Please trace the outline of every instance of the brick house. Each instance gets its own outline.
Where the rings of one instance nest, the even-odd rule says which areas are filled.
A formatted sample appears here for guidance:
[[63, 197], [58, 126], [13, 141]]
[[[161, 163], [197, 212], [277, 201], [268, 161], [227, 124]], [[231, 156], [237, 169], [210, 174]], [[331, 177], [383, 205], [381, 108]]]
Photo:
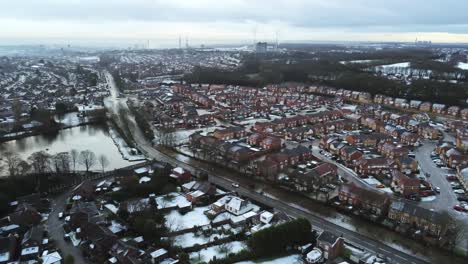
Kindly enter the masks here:
[[422, 111], [426, 112], [430, 112], [432, 107], [432, 103], [428, 102], [423, 102], [425, 103], [421, 103], [420, 106], [419, 110]]
[[362, 158], [364, 154], [355, 148], [350, 146], [346, 146], [340, 149], [340, 156], [342, 159], [348, 165], [354, 165], [356, 161]]
[[310, 192], [315, 191], [326, 184], [335, 183], [337, 179], [337, 168], [335, 165], [328, 163], [323, 163], [310, 170], [306, 171], [299, 169], [295, 170], [290, 176], [297, 191]]
[[356, 162], [355, 172], [365, 175], [370, 174], [372, 175], [385, 174], [389, 173], [391, 169], [396, 169], [398, 168], [398, 164], [393, 160], [389, 158], [373, 158], [369, 159], [361, 159]]
[[389, 197], [385, 194], [377, 192], [373, 190], [361, 188], [353, 184], [349, 185], [343, 185], [340, 187], [339, 196], [340, 201], [358, 208], [366, 210], [377, 216], [381, 216], [386, 215], [390, 201]]
[[280, 138], [271, 136], [268, 136], [261, 141], [259, 145], [266, 150], [277, 150], [281, 149], [282, 142]]
[[450, 106], [449, 108], [448, 106], [447, 113], [447, 114], [454, 117], [458, 116], [458, 115], [460, 111], [460, 107], [456, 106]]
[[416, 145], [419, 139], [419, 138], [418, 134], [414, 133], [412, 133], [407, 131], [403, 133], [402, 133], [400, 137], [400, 141], [404, 144], [411, 146], [412, 146]]
[[418, 161], [410, 157], [404, 156], [406, 157], [400, 157], [396, 159], [396, 162], [400, 171], [403, 172], [409, 172], [413, 173], [418, 171]]
[[418, 178], [414, 177], [408, 176], [404, 174], [398, 170], [393, 170], [391, 171], [392, 181], [391, 186], [398, 192], [405, 196], [405, 197], [412, 194], [417, 194], [419, 193], [420, 185], [420, 181]]
[[466, 108], [460, 111], [460, 115], [463, 120], [468, 120], [468, 108]]
[[445, 114], [446, 106], [443, 104], [433, 104], [432, 108], [432, 112], [438, 114]]
[[391, 203], [388, 214], [388, 218], [401, 224], [408, 224], [414, 226], [423, 230], [431, 234], [431, 235], [440, 236], [444, 234], [445, 228], [443, 216], [438, 212], [429, 210], [419, 206], [413, 203], [402, 200], [396, 200]]
[[323, 252], [324, 258], [328, 260], [328, 261], [332, 261], [341, 255], [344, 249], [344, 238], [340, 236], [337, 236], [331, 232], [324, 230], [317, 239], [317, 246], [323, 250]]
[[221, 130], [220, 129], [216, 129], [213, 134], [214, 137], [220, 140], [228, 140], [236, 138], [240, 138], [246, 136], [247, 133], [244, 128], [240, 127], [229, 127]]

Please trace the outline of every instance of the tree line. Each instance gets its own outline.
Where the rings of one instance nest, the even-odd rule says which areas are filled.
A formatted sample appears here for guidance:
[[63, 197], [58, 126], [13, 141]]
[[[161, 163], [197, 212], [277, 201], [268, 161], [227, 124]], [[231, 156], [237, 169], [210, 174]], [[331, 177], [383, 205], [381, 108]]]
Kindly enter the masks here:
[[87, 173], [95, 166], [99, 165], [103, 173], [109, 164], [108, 158], [104, 155], [97, 156], [92, 150], [86, 150], [80, 151], [73, 149], [69, 152], [60, 152], [55, 154], [51, 154], [45, 151], [38, 151], [31, 154], [27, 159], [23, 159], [16, 153], [9, 151], [3, 153], [3, 158], [0, 162], [0, 171], [6, 170], [10, 177], [18, 177], [30, 173], [36, 174], [55, 173], [65, 173], [76, 172], [77, 165], [82, 165]]

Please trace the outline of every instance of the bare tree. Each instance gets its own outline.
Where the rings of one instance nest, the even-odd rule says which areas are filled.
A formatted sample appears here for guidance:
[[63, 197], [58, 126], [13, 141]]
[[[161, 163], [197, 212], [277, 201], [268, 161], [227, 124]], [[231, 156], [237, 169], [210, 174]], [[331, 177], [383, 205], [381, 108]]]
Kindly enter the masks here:
[[232, 244], [228, 243], [223, 243], [225, 244], [220, 244], [218, 247], [218, 252], [222, 254], [226, 254], [225, 255], [226, 258], [231, 251], [232, 249]]
[[20, 121], [23, 110], [23, 106], [20, 100], [16, 99], [15, 99], [12, 104], [12, 109], [15, 120], [15, 122], [19, 122]]
[[96, 162], [96, 156], [93, 151], [87, 150], [85, 150], [80, 152], [79, 159], [80, 163], [86, 168], [86, 172], [89, 172], [90, 168], [94, 166]]
[[62, 152], [55, 154], [53, 158], [53, 162], [56, 172], [58, 173], [62, 172], [66, 173], [70, 171], [70, 166], [71, 158], [70, 153], [66, 152]]
[[102, 172], [104, 172], [106, 167], [109, 165], [109, 161], [106, 156], [102, 154], [103, 155], [100, 155], [98, 159], [100, 166], [101, 164]]
[[171, 147], [175, 146], [178, 140], [177, 134], [176, 134], [175, 130], [171, 129], [160, 129], [156, 130], [155, 138], [157, 143], [161, 145]]
[[23, 160], [21, 160], [18, 165], [17, 168], [18, 175], [24, 175], [30, 171], [31, 167], [31, 165], [27, 162]]
[[73, 171], [76, 171], [76, 164], [78, 163], [79, 159], [79, 153], [76, 149], [72, 149], [70, 152], [70, 155], [71, 163], [73, 167]]
[[5, 166], [7, 167], [10, 177], [15, 177], [19, 175], [20, 173], [18, 164], [19, 165], [22, 161], [18, 154], [8, 151], [3, 154]]
[[28, 158], [33, 168], [35, 173], [42, 174], [47, 172], [50, 170], [51, 160], [51, 155], [47, 153], [44, 151], [39, 151], [31, 154]]

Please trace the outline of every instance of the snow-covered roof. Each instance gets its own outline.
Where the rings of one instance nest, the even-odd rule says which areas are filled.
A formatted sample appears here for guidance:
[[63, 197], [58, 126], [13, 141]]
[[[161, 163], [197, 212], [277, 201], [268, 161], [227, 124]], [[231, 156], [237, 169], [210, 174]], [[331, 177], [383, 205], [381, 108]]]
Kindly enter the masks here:
[[10, 258], [10, 253], [8, 252], [3, 252], [5, 253], [1, 253], [0, 256], [0, 262], [7, 262]]
[[21, 254], [22, 256], [32, 254], [37, 254], [39, 251], [39, 247], [35, 246], [36, 247], [30, 247], [22, 249]]
[[141, 178], [140, 177], [139, 182], [140, 184], [150, 182], [151, 180], [152, 179], [146, 176], [145, 176]]
[[140, 168], [138, 168], [133, 171], [137, 174], [143, 174], [148, 172], [149, 170], [148, 168], [144, 167]]
[[157, 258], [167, 253], [167, 251], [166, 250], [161, 248], [161, 249], [154, 251], [151, 253], [150, 254], [152, 258]]
[[184, 173], [184, 169], [180, 167], [177, 167], [173, 169], [173, 172], [180, 174], [183, 174]]
[[48, 254], [44, 256], [42, 256], [42, 264], [60, 264], [62, 259], [61, 255], [57, 252], [53, 252], [53, 253]]
[[118, 208], [113, 204], [105, 204], [104, 207], [110, 211], [115, 214], [118, 212]]

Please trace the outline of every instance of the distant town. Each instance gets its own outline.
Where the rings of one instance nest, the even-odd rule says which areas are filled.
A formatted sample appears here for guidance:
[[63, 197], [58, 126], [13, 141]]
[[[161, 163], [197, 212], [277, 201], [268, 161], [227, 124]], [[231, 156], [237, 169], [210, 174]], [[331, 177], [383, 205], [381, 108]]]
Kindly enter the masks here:
[[341, 45], [285, 44], [261, 42], [236, 47], [182, 47], [179, 39], [179, 48], [158, 50], [147, 48], [88, 50], [67, 46], [59, 48], [30, 47], [28, 53], [0, 56], [0, 176], [0, 263], [123, 263], [211, 263], [309, 263], [466, 263], [468, 252], [468, 90], [468, 47], [432, 44], [429, 40], [403, 44]]

